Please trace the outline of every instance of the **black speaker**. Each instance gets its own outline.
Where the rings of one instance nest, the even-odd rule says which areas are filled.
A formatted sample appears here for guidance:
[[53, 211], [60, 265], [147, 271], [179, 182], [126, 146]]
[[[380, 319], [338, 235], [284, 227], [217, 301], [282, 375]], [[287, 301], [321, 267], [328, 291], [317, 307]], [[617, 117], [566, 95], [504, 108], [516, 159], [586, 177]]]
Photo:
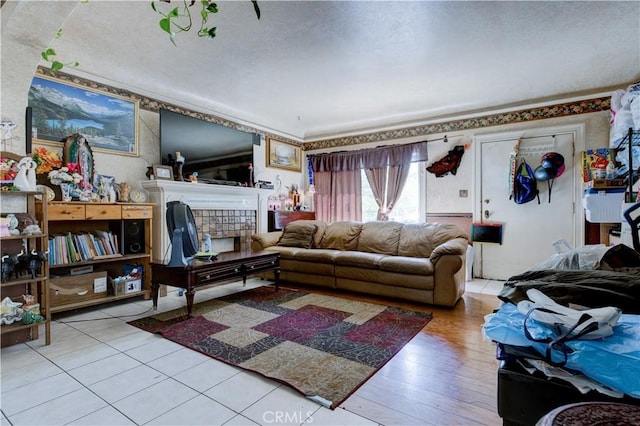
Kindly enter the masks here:
[[124, 254], [136, 254], [143, 253], [145, 248], [144, 221], [138, 220], [125, 220], [122, 232], [122, 241]]
[[32, 123], [32, 107], [26, 107], [25, 120], [25, 149], [27, 154], [32, 154], [32, 138], [33, 134]]

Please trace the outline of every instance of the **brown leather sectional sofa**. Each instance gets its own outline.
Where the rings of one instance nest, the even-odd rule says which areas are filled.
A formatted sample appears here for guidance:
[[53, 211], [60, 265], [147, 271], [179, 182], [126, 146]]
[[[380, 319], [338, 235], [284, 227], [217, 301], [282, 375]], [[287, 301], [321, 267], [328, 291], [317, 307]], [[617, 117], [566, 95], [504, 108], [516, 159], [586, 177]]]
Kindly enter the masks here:
[[329, 224], [318, 220], [302, 220], [289, 223], [283, 231], [256, 234], [252, 236], [252, 250], [276, 250], [281, 253], [281, 281], [341, 289], [450, 307], [454, 306], [464, 292], [465, 280], [465, 258], [469, 237], [455, 225], [436, 223], [406, 224], [395, 222], [337, 222]]

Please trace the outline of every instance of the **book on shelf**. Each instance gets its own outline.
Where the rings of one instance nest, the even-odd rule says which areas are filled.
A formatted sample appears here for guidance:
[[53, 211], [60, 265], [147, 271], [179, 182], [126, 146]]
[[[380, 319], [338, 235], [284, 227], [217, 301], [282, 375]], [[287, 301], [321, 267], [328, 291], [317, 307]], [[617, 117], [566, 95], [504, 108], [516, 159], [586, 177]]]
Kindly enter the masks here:
[[55, 243], [54, 238], [50, 236], [48, 239], [48, 252], [49, 250], [48, 260], [50, 265], [55, 265], [57, 262], [57, 256]]
[[75, 263], [100, 259], [120, 257], [123, 255], [119, 253], [117, 237], [112, 232], [102, 231], [94, 231], [93, 233], [89, 232], [70, 233], [53, 235], [49, 240], [50, 255], [49, 260], [49, 265], [57, 265]]
[[98, 238], [100, 238], [103, 243], [106, 253], [110, 255], [119, 254], [119, 251], [117, 242], [117, 238], [112, 232], [108, 231], [96, 230], [95, 233]]
[[70, 232], [66, 234], [66, 240], [69, 256], [70, 262], [73, 263], [79, 261], [77, 257], [75, 248], [73, 243], [73, 239], [71, 234]]

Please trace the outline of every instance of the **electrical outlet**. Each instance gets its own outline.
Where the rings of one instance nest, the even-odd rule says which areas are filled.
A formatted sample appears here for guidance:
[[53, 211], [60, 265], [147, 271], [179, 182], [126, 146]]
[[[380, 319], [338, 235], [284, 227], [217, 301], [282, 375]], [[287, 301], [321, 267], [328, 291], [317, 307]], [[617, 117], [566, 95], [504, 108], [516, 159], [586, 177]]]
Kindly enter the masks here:
[[468, 198], [468, 190], [464, 190], [463, 188], [463, 190], [459, 190], [459, 197], [462, 198]]

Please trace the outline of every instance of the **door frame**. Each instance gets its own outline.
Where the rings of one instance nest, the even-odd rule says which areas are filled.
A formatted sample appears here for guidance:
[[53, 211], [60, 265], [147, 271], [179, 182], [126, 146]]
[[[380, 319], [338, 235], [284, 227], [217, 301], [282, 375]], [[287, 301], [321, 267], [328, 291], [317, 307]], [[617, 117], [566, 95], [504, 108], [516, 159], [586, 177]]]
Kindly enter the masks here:
[[[573, 217], [574, 229], [574, 246], [580, 246], [584, 244], [585, 232], [585, 217], [582, 206], [583, 188], [582, 179], [578, 177], [581, 161], [581, 152], [586, 150], [585, 129], [585, 123], [530, 128], [517, 131], [509, 131], [486, 134], [474, 135], [473, 141], [474, 163], [473, 222], [482, 222], [482, 184], [481, 180], [482, 172], [482, 143], [513, 141], [522, 138], [537, 137], [558, 134], [572, 134], [574, 140], [573, 163], [574, 167], [572, 171], [576, 184], [574, 190]], [[474, 250], [473, 268], [475, 276], [482, 277], [482, 244]]]

